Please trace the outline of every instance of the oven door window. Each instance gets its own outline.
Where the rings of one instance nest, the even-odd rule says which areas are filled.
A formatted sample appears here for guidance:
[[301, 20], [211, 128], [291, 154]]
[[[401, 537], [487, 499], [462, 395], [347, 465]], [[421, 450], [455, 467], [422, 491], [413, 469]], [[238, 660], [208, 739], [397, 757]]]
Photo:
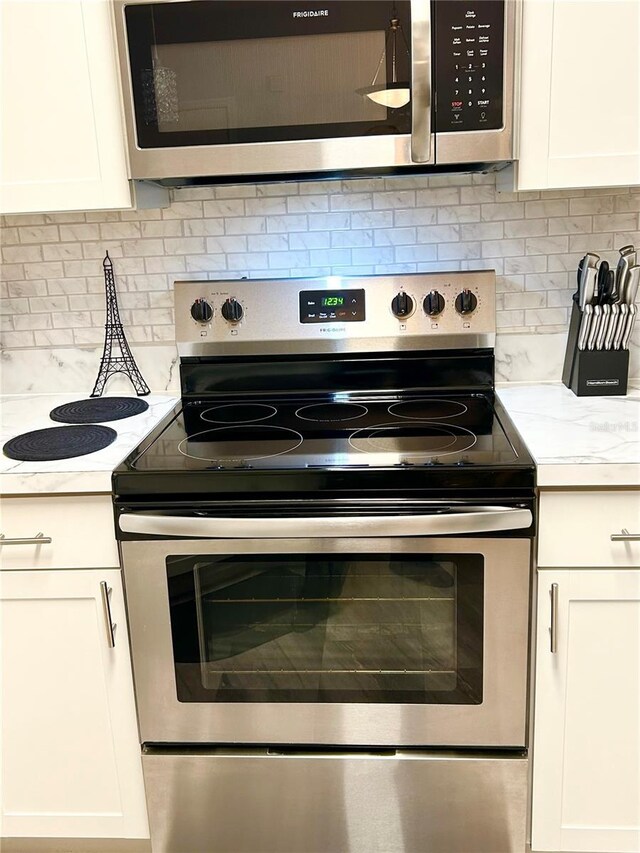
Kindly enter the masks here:
[[[411, 103], [391, 109], [370, 98], [364, 91], [374, 83], [382, 89], [392, 80], [410, 85], [410, 40], [411, 27], [410, 2], [343, 0], [329, 3], [269, 2], [198, 0], [191, 2], [127, 4], [125, 14], [138, 145], [143, 148], [246, 143], [410, 133]], [[388, 30], [393, 15], [400, 21], [401, 29]]]
[[477, 554], [437, 554], [408, 556], [289, 555], [197, 556], [167, 557], [166, 564], [177, 693], [180, 702], [279, 702], [477, 704], [482, 702], [483, 668], [483, 616], [484, 558]]

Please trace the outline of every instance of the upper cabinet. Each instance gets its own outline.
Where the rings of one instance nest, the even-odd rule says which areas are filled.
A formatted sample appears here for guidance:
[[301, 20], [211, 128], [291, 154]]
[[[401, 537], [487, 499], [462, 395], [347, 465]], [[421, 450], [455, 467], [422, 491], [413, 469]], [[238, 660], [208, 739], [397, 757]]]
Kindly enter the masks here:
[[523, 32], [520, 99], [519, 160], [515, 167], [515, 189], [522, 190], [629, 185], [640, 184], [640, 3], [627, 0], [522, 0]]
[[118, 208], [132, 207], [131, 187], [127, 175], [124, 132], [110, 0], [62, 0], [39, 2], [20, 0], [0, 0], [2, 132], [0, 154], [0, 213], [17, 213]]

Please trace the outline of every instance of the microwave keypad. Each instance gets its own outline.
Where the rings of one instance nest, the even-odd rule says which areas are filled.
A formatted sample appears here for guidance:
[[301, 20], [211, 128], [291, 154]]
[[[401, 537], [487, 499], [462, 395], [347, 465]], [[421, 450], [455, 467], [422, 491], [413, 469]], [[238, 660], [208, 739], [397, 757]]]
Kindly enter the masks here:
[[435, 86], [436, 92], [436, 131], [441, 132], [498, 129], [502, 127], [504, 38], [504, 0], [446, 0], [436, 4], [435, 38], [436, 52]]

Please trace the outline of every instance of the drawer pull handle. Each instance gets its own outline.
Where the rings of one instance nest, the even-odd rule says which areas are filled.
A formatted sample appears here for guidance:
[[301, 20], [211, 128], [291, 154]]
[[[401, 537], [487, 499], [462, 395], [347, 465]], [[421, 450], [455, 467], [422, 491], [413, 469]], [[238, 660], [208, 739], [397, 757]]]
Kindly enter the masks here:
[[118, 625], [112, 621], [110, 603], [110, 596], [112, 592], [112, 588], [108, 586], [107, 582], [101, 581], [100, 586], [107, 632], [107, 641], [109, 648], [115, 648], [115, 632]]
[[550, 590], [551, 608], [550, 631], [550, 651], [555, 654], [557, 651], [557, 639], [558, 617], [558, 583], [552, 583]]
[[640, 541], [640, 533], [630, 533], [626, 528], [622, 528], [621, 534], [611, 534], [611, 541]]
[[4, 534], [0, 534], [0, 545], [33, 545], [52, 544], [52, 538], [45, 536], [40, 532], [33, 537], [13, 538], [6, 538]]

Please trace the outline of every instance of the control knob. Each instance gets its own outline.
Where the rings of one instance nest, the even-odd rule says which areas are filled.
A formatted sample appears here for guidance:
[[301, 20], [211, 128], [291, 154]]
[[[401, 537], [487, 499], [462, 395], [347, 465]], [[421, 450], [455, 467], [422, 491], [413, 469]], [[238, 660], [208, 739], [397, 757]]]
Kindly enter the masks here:
[[423, 302], [423, 311], [429, 316], [437, 316], [444, 310], [445, 304], [444, 298], [437, 290], [432, 290], [425, 298]]
[[203, 298], [199, 298], [192, 304], [190, 311], [192, 317], [197, 323], [206, 324], [211, 321], [213, 314], [213, 309], [207, 300]]
[[398, 318], [404, 318], [409, 316], [413, 311], [414, 305], [413, 300], [409, 295], [402, 291], [400, 291], [393, 299], [391, 305], [392, 313]]
[[230, 297], [223, 303], [221, 311], [223, 317], [227, 322], [234, 323], [238, 323], [242, 318], [244, 313], [242, 305], [233, 297]]
[[477, 306], [477, 297], [468, 289], [464, 289], [457, 297], [455, 301], [455, 307], [457, 312], [462, 315], [468, 314], [474, 311]]

